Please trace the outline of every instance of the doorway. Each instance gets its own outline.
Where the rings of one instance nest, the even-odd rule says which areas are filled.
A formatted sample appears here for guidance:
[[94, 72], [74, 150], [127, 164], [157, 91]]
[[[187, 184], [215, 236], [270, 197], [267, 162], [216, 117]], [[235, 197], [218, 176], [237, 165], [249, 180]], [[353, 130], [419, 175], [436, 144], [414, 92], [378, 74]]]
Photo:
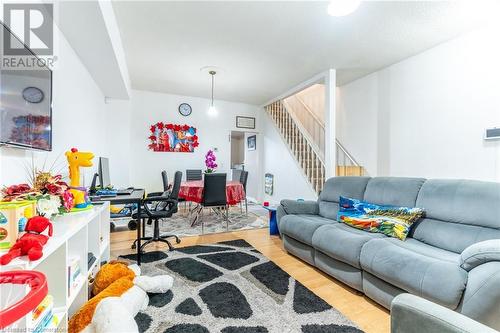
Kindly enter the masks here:
[[245, 170], [245, 132], [235, 131], [231, 131], [231, 159], [230, 161], [231, 169]]

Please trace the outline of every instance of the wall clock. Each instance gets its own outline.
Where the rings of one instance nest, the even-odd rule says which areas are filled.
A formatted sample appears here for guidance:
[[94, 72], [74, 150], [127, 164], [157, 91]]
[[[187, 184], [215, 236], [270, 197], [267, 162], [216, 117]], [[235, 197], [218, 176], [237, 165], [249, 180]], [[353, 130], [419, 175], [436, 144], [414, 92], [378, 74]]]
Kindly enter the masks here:
[[23, 90], [22, 95], [24, 100], [30, 103], [40, 103], [44, 98], [44, 93], [39, 88], [33, 87], [28, 87]]
[[189, 104], [185, 103], [181, 103], [178, 108], [179, 113], [184, 116], [189, 116], [192, 112], [192, 108]]

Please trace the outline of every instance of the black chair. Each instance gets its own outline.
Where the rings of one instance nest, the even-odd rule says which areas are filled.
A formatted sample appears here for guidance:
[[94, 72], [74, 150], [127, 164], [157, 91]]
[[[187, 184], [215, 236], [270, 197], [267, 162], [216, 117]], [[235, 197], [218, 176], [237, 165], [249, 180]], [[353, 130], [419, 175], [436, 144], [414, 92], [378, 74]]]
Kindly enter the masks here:
[[[147, 219], [154, 221], [153, 232], [153, 237], [142, 237], [139, 239], [147, 241], [141, 245], [141, 252], [143, 251], [144, 247], [153, 242], [162, 242], [167, 244], [170, 250], [174, 250], [174, 248], [167, 238], [175, 238], [176, 244], [180, 243], [180, 239], [176, 235], [164, 234], [160, 234], [159, 225], [159, 220], [165, 218], [169, 218], [178, 211], [178, 195], [182, 178], [182, 172], [176, 171], [174, 178], [174, 183], [171, 191], [166, 191], [160, 196], [149, 196], [144, 199], [141, 204], [142, 208], [141, 216], [137, 216], [137, 213], [131, 217], [135, 219], [141, 218], [142, 220]], [[132, 249], [136, 248], [137, 240], [132, 244]], [[157, 203], [156, 207], [153, 210], [151, 203]]]
[[[161, 174], [162, 178], [163, 188], [163, 192], [152, 192], [147, 194], [147, 197], [151, 197], [160, 196], [164, 195], [165, 192], [169, 190], [168, 177], [167, 172], [163, 170]], [[129, 221], [128, 226], [129, 230], [136, 230], [137, 226], [137, 222], [134, 218], [133, 220]], [[158, 202], [153, 202], [148, 204], [150, 210], [155, 210], [157, 205], [158, 205]], [[142, 227], [142, 231], [144, 235], [145, 232], [145, 225], [143, 222]], [[148, 225], [152, 224], [152, 220], [148, 219], [147, 223]]]
[[161, 173], [163, 188], [163, 192], [154, 192], [148, 193], [148, 197], [156, 196], [160, 196], [163, 195], [164, 192], [168, 191], [170, 186], [168, 182], [168, 176], [166, 171], [164, 169]]
[[[200, 169], [187, 169], [186, 172], [186, 181], [198, 181], [203, 179], [202, 174], [202, 170]], [[184, 207], [184, 209], [188, 209], [187, 203], [186, 200], [183, 199], [180, 201], [185, 202]], [[191, 202], [189, 202], [189, 211], [191, 211]]]
[[240, 182], [243, 186], [245, 193], [245, 197], [244, 199], [245, 203], [245, 207], [246, 215], [248, 215], [248, 211], [247, 194], [247, 185], [248, 175], [248, 171], [242, 171], [241, 173]]
[[232, 169], [232, 180], [235, 181], [240, 181], [241, 179], [241, 175], [243, 170], [239, 169]]
[[167, 173], [166, 171], [162, 171], [161, 176], [162, 174], [163, 189], [164, 191], [168, 191], [169, 190], [168, 177]]
[[[202, 227], [202, 233], [204, 233], [203, 208], [210, 208], [218, 216], [226, 221], [226, 230], [228, 230], [229, 222], [229, 213], [226, 196], [226, 173], [213, 173], [211, 174], [205, 174], [204, 181], [203, 198], [199, 208], [197, 217], [201, 215], [200, 219]], [[196, 222], [197, 218], [194, 219], [193, 224]]]
[[186, 172], [186, 181], [191, 181], [202, 180], [202, 170], [200, 169], [187, 169]]

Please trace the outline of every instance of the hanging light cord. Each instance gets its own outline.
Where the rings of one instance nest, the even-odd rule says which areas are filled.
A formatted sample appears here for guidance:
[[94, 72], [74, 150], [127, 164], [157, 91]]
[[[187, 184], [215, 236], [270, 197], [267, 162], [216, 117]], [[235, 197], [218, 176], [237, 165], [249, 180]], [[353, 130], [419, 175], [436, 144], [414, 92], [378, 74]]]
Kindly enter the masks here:
[[214, 71], [210, 71], [212, 84], [211, 87], [211, 105], [213, 108], [214, 104], [214, 75], [217, 73]]

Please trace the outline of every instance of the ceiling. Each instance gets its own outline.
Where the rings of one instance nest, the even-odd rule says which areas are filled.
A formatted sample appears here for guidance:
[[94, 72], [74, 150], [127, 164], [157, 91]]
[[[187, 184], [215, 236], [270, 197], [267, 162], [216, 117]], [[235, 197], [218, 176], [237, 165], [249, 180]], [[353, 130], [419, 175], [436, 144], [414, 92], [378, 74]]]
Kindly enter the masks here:
[[343, 17], [329, 17], [326, 11], [327, 2], [307, 1], [276, 2], [262, 1], [191, 2], [187, 1], [119, 1], [113, 5], [125, 52], [132, 88], [191, 96], [210, 97], [210, 76], [199, 69], [204, 66], [216, 66], [221, 69], [215, 77], [215, 98], [225, 100], [259, 105], [285, 92], [294, 86], [329, 68], [337, 68], [337, 85], [342, 85], [411, 56], [459, 35], [478, 25], [478, 21], [470, 17], [460, 2], [390, 1], [364, 1], [354, 14]]

